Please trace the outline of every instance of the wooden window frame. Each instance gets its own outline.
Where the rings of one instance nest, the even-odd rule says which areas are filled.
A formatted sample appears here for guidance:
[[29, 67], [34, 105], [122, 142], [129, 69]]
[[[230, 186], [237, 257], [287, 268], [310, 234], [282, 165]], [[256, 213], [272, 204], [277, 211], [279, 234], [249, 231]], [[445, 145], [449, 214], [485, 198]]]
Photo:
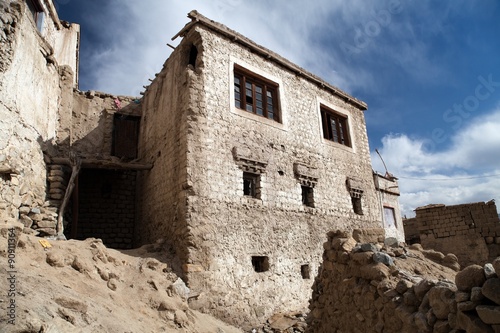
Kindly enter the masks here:
[[[332, 110], [321, 104], [320, 108], [321, 114], [321, 118], [323, 133], [323, 137], [327, 140], [335, 142], [344, 145], [348, 147], [352, 147], [350, 137], [349, 125], [347, 116], [343, 115]], [[332, 119], [333, 123], [334, 126], [332, 126]]]
[[[277, 122], [281, 124], [281, 115], [279, 101], [279, 86], [278, 84], [235, 64], [234, 69], [234, 99], [235, 107], [240, 109]], [[261, 97], [259, 100], [259, 94]]]
[[[141, 117], [139, 116], [123, 114], [119, 113], [115, 113], [113, 116], [112, 145], [111, 146], [111, 155], [121, 158], [125, 160], [132, 160], [138, 157], [138, 145], [140, 126]], [[121, 139], [123, 139], [123, 132], [126, 128], [125, 123], [120, 121], [125, 121], [129, 122], [129, 126], [133, 123], [134, 131], [132, 136], [127, 138], [135, 142], [128, 142], [129, 148], [132, 150], [123, 149], [125, 146], [118, 142]], [[129, 147], [133, 145], [133, 149]]]

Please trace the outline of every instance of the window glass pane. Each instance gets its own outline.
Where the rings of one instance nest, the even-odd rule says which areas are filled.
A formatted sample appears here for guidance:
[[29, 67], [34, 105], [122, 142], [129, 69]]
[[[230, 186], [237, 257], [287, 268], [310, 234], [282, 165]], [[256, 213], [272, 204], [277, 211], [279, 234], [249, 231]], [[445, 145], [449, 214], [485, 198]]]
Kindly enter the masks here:
[[384, 217], [386, 224], [387, 227], [389, 228], [393, 228], [396, 226], [395, 219], [395, 213], [393, 208], [391, 207], [384, 207]]
[[345, 144], [344, 132], [343, 127], [343, 121], [339, 121], [339, 131], [340, 131], [339, 135], [339, 139], [342, 144]]
[[237, 71], [236, 66], [235, 65], [234, 80], [234, 97], [236, 107], [243, 109], [254, 114], [272, 119], [279, 122], [279, 110], [277, 105], [274, 101], [276, 98], [278, 92], [276, 86], [271, 82], [272, 86], [268, 86], [268, 83], [266, 79], [259, 77], [253, 77], [250, 73]]
[[336, 142], [339, 142], [338, 137], [337, 129], [336, 124], [336, 120], [332, 117], [330, 117], [331, 135], [331, 139]]

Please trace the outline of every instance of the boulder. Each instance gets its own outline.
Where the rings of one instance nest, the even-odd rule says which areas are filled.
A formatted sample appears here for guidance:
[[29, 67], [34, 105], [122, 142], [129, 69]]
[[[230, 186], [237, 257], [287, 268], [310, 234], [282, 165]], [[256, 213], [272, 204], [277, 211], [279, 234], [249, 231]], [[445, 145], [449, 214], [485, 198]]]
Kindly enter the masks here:
[[496, 273], [499, 278], [500, 276], [500, 257], [497, 257], [494, 261], [493, 259], [492, 266], [493, 266]]
[[476, 265], [471, 265], [456, 274], [455, 281], [458, 290], [463, 291], [470, 292], [472, 288], [478, 286], [482, 286], [486, 279], [483, 267]]
[[481, 290], [483, 295], [487, 298], [494, 302], [498, 305], [500, 305], [500, 278], [491, 278], [493, 279], [488, 279], [483, 285]]
[[492, 264], [490, 263], [488, 263], [484, 265], [484, 270], [485, 276], [487, 279], [495, 277], [497, 277], [495, 270]]
[[393, 259], [388, 255], [386, 253], [380, 252], [375, 252], [372, 257], [374, 262], [378, 263], [382, 263], [386, 265], [386, 266], [390, 266], [394, 265]]
[[479, 305], [475, 308], [480, 318], [484, 323], [489, 324], [500, 324], [500, 306]]

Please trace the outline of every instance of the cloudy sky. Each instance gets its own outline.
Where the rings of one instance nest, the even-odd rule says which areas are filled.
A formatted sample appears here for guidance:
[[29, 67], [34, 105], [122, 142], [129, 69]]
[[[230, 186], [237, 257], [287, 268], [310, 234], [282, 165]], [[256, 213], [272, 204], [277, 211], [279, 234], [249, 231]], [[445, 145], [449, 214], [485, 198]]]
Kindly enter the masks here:
[[414, 215], [413, 208], [432, 203], [456, 204], [500, 199], [500, 0], [448, 0], [438, 1], [382, 0], [365, 1], [321, 0], [308, 1], [288, 0], [208, 0], [54, 0], [59, 11], [60, 19], [81, 24], [80, 88], [136, 96], [161, 67], [172, 50], [165, 44], [177, 45], [180, 40], [170, 40], [189, 20], [186, 15], [192, 8], [214, 20], [222, 23], [294, 62], [367, 103], [369, 108], [365, 113], [374, 169], [384, 174], [384, 168], [374, 149], [381, 153], [390, 172], [400, 179], [402, 212], [409, 217]]

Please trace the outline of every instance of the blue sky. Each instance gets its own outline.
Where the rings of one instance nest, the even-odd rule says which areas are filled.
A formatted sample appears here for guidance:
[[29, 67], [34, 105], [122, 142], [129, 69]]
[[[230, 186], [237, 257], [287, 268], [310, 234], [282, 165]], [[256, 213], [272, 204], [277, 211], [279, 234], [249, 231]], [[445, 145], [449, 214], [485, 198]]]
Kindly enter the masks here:
[[369, 109], [365, 113], [374, 169], [384, 174], [384, 169], [374, 149], [380, 150], [390, 172], [399, 178], [402, 193], [400, 200], [405, 215], [414, 216], [413, 209], [431, 203], [457, 204], [495, 199], [500, 200], [500, 0], [467, 0], [419, 1], [400, 0], [346, 1], [322, 0], [308, 1], [286, 0], [221, 0], [217, 1], [145, 0], [54, 0], [61, 19], [81, 24], [80, 90], [103, 90], [110, 93], [136, 96], [161, 67], [172, 50], [165, 43], [178, 44], [170, 39], [190, 20], [185, 15], [193, 9], [216, 21], [220, 22], [294, 62], [367, 103]]

